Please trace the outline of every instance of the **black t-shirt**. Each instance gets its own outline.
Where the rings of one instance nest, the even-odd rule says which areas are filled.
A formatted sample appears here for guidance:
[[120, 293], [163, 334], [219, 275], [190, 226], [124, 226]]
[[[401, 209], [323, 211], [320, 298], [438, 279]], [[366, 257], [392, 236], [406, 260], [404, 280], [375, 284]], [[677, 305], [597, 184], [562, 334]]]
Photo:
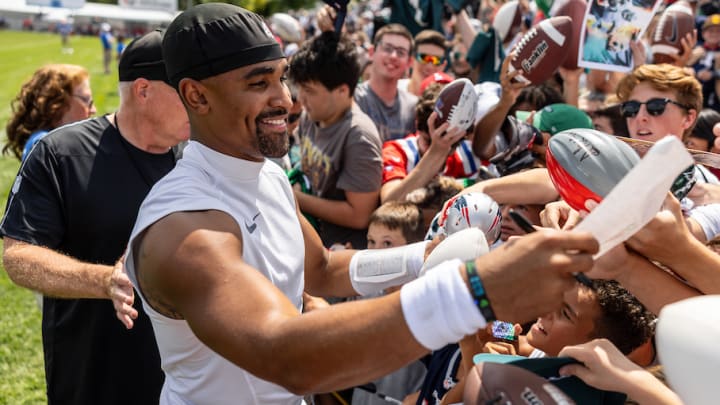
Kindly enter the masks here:
[[[104, 116], [62, 128], [49, 134], [36, 145], [23, 164], [12, 188], [0, 230], [2, 235], [33, 244], [47, 247], [86, 262], [113, 265], [125, 249], [140, 205], [154, 183], [174, 168], [177, 151], [164, 154], [150, 154], [136, 148], [126, 141]], [[44, 298], [42, 329], [49, 404], [157, 404], [164, 377], [150, 320], [144, 312], [136, 293], [135, 308], [140, 312], [133, 329], [128, 330], [116, 319], [112, 301], [105, 299], [68, 299]]]

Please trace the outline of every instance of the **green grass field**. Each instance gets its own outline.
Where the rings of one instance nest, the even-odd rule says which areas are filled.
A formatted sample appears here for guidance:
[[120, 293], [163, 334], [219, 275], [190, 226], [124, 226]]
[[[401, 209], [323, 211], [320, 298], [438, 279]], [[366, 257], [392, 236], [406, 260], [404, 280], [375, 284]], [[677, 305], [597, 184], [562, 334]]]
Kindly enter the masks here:
[[[103, 75], [100, 41], [94, 37], [74, 37], [70, 40], [75, 51], [71, 54], [62, 54], [59, 36], [51, 34], [0, 31], [0, 129], [0, 139], [5, 139], [4, 129], [11, 112], [10, 104], [19, 91], [22, 83], [29, 79], [36, 69], [47, 63], [70, 63], [84, 66], [90, 71], [91, 85], [98, 115], [114, 111], [118, 104], [116, 69], [111, 75]], [[40, 322], [41, 316], [32, 293], [13, 284], [3, 269], [0, 274], [0, 405], [42, 404], [46, 403]], [[4, 207], [9, 189], [20, 164], [12, 157], [3, 155], [0, 159], [0, 193]]]

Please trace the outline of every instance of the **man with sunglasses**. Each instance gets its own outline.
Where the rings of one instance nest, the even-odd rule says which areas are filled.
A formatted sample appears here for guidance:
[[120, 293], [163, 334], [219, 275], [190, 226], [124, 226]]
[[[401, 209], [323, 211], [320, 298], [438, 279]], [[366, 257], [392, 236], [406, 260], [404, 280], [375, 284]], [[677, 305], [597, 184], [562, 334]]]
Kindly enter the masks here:
[[[656, 65], [641, 65], [619, 82], [616, 93], [621, 103], [621, 111], [626, 120], [631, 138], [655, 142], [668, 135], [675, 136], [685, 141], [691, 133], [703, 104], [702, 87], [697, 79], [682, 68], [666, 64]], [[680, 176], [673, 186], [673, 193], [681, 202], [683, 209], [692, 221], [688, 222], [691, 227], [700, 228], [695, 234], [701, 239], [705, 237], [705, 242], [714, 239], [720, 232], [720, 211], [717, 204], [698, 206], [689, 198], [685, 198], [696, 183], [706, 183], [703, 188], [716, 188], [720, 182], [717, 177], [702, 165], [697, 164]]]
[[446, 42], [445, 38], [440, 32], [432, 30], [423, 30], [416, 35], [414, 39], [415, 44], [413, 50], [414, 58], [412, 64], [412, 72], [410, 78], [406, 79], [402, 79], [398, 81], [398, 87], [407, 91], [418, 97], [422, 95], [421, 85], [422, 81], [427, 77], [439, 72], [444, 72], [447, 65], [446, 50]]
[[[619, 82], [616, 93], [621, 104], [621, 113], [626, 120], [630, 138], [655, 142], [668, 135], [676, 136], [684, 141], [692, 132], [703, 103], [702, 87], [696, 78], [681, 68], [667, 64], [649, 64], [640, 66]], [[718, 178], [702, 165], [695, 165], [694, 181], [719, 184]]]

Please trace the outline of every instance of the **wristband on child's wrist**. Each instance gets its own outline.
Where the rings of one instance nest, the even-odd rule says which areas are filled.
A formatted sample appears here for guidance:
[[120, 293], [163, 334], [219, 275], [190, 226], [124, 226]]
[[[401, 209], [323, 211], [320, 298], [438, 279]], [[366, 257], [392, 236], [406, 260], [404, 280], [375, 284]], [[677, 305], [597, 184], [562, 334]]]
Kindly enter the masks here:
[[490, 302], [477, 271], [474, 260], [470, 260], [465, 263], [466, 272], [470, 286], [470, 291], [475, 304], [482, 315], [488, 323], [496, 320], [497, 319], [491, 306]]

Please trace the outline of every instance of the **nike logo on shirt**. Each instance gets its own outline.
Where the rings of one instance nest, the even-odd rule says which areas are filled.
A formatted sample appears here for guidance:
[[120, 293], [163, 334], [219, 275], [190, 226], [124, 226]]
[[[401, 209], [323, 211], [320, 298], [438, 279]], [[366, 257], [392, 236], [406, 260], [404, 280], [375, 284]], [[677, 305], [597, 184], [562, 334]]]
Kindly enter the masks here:
[[247, 220], [246, 222], [245, 220], [245, 226], [247, 231], [252, 234], [256, 229], [257, 227], [257, 223], [255, 222], [256, 218], [260, 215], [259, 211], [252, 219], [252, 224], [248, 224]]

